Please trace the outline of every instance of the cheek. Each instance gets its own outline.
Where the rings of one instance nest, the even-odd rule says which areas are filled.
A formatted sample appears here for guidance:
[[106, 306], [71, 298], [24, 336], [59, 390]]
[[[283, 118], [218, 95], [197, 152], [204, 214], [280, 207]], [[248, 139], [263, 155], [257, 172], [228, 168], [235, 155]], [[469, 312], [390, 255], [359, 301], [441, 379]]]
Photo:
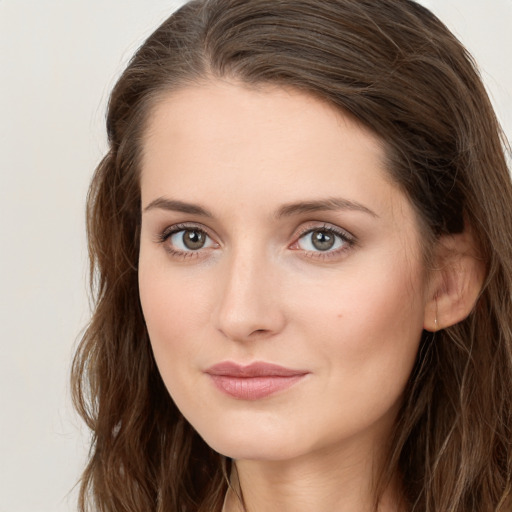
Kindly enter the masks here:
[[[370, 425], [392, 422], [415, 361], [423, 326], [423, 312], [418, 290], [414, 289], [411, 275], [404, 276], [403, 267], [390, 265], [384, 273], [382, 267], [375, 266], [360, 272], [351, 271], [344, 280], [334, 282], [313, 294], [304, 294], [302, 298], [304, 308], [297, 317], [302, 319], [300, 330], [308, 333], [308, 339], [314, 340], [314, 361], [318, 363], [318, 371], [324, 378], [319, 381], [321, 386], [316, 403], [329, 418], [325, 423], [332, 427], [327, 435], [335, 439], [341, 430], [346, 434], [354, 433]], [[418, 279], [416, 284], [420, 286], [422, 280]]]
[[[194, 342], [199, 343], [201, 338], [190, 336], [204, 320], [207, 298], [206, 291], [208, 286], [198, 286], [197, 281], [192, 281], [181, 273], [173, 273], [165, 266], [152, 265], [141, 258], [139, 266], [139, 289], [142, 308], [153, 350], [159, 364], [160, 355], [164, 353], [171, 353], [176, 354], [181, 351], [192, 350]], [[185, 337], [190, 341], [186, 344], [180, 343]]]
[[296, 317], [302, 319], [302, 329], [307, 330], [316, 341], [316, 348], [330, 363], [332, 371], [345, 378], [350, 375], [362, 387], [365, 383], [396, 388], [404, 384], [408, 377], [415, 359], [423, 327], [424, 306], [422, 301], [423, 279], [421, 268], [416, 266], [406, 273], [407, 262], [381, 260], [381, 264], [375, 264], [375, 258], [370, 266], [362, 265], [360, 269], [351, 268], [340, 278], [326, 282], [321, 288], [309, 288], [297, 300], [296, 304], [302, 303]]
[[[359, 285], [355, 285], [347, 294], [345, 308], [352, 316], [352, 321], [361, 329], [366, 329], [379, 338], [385, 337], [396, 341], [410, 339], [411, 330], [415, 332], [421, 331], [423, 323], [423, 305], [421, 299], [421, 279], [411, 279], [411, 274], [390, 265], [385, 271], [377, 268], [360, 276]], [[371, 343], [372, 339], [360, 341]], [[383, 336], [378, 336], [379, 332]]]
[[202, 331], [209, 316], [207, 312], [206, 286], [198, 286], [196, 281], [192, 287], [190, 281], [179, 272], [170, 272], [168, 265], [160, 268], [143, 263], [139, 265], [139, 287], [141, 304], [155, 360], [161, 376], [169, 392], [183, 414], [188, 418], [189, 406], [201, 410], [206, 410], [208, 406], [206, 397], [189, 394], [200, 384], [201, 375], [197, 370], [198, 355], [207, 352], [207, 338]]

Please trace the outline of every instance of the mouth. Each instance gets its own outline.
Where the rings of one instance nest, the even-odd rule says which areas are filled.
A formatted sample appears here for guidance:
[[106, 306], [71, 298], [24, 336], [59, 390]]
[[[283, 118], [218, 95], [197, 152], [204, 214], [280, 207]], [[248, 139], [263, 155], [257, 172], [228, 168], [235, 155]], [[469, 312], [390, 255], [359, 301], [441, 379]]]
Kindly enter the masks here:
[[261, 399], [285, 390], [289, 388], [304, 378], [310, 372], [303, 370], [290, 369], [278, 365], [262, 362], [256, 362], [246, 366], [231, 362], [222, 362], [207, 369], [205, 373], [209, 375], [214, 385], [222, 392], [236, 399], [253, 401]]

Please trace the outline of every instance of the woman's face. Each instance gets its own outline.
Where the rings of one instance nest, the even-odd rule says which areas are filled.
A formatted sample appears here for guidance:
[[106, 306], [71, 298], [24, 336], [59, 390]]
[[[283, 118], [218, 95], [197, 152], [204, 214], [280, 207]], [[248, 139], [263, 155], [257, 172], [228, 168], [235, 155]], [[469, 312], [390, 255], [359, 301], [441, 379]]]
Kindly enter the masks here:
[[387, 178], [384, 151], [378, 139], [351, 119], [318, 100], [297, 91], [266, 87], [258, 90], [227, 82], [213, 82], [175, 92], [156, 105], [145, 135], [141, 177], [142, 223], [139, 276], [141, 302], [154, 353], [162, 378], [179, 409], [210, 446], [221, 453], [237, 459], [284, 460], [365, 443], [371, 450], [388, 435], [415, 359], [424, 321], [428, 279], [422, 261], [421, 236], [413, 209], [402, 192]]

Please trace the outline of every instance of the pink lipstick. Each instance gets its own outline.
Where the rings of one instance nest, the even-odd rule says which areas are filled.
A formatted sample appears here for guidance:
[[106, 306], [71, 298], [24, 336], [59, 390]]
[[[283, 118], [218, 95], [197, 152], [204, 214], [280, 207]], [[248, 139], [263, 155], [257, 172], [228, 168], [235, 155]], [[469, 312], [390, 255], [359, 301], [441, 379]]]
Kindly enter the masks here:
[[211, 367], [204, 372], [210, 376], [215, 386], [222, 392], [234, 398], [241, 400], [256, 400], [261, 399], [288, 388], [306, 376], [309, 372], [302, 370], [289, 369], [278, 365], [262, 362], [256, 362], [246, 366], [231, 362], [222, 362]]

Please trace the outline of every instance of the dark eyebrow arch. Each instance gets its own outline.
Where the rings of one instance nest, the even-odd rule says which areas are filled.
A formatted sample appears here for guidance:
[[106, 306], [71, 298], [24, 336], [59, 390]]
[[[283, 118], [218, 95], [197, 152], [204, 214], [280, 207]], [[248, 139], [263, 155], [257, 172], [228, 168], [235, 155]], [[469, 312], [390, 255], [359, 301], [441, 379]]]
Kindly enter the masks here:
[[319, 211], [328, 211], [345, 210], [360, 211], [368, 214], [374, 217], [379, 218], [376, 213], [360, 203], [341, 198], [327, 198], [329, 199], [307, 201], [292, 203], [284, 205], [277, 211], [276, 216], [278, 218], [290, 216], [307, 213], [311, 213]]
[[143, 213], [153, 209], [160, 209], [202, 216], [212, 218], [213, 216], [209, 211], [198, 205], [187, 203], [182, 201], [174, 200], [163, 197], [159, 197], [148, 204], [143, 210]]

